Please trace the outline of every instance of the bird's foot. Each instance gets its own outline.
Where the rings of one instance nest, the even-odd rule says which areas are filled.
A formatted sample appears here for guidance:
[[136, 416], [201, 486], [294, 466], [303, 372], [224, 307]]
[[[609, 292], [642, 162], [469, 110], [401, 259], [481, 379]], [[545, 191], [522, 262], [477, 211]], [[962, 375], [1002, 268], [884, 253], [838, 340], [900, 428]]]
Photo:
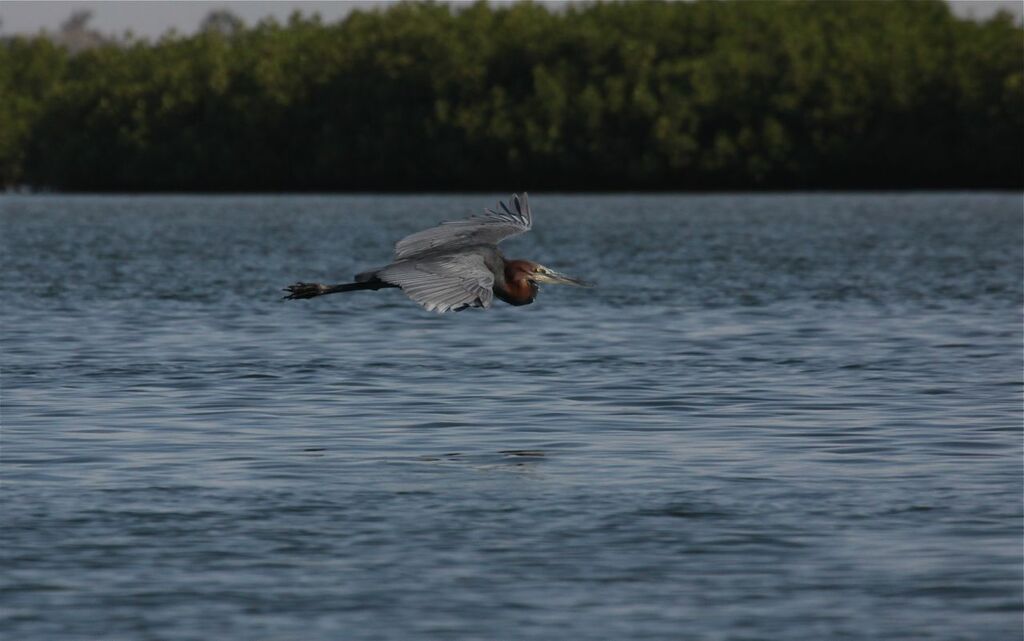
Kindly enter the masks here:
[[325, 285], [317, 283], [309, 283], [299, 282], [282, 290], [290, 293], [283, 298], [287, 300], [306, 299], [322, 295], [329, 288]]

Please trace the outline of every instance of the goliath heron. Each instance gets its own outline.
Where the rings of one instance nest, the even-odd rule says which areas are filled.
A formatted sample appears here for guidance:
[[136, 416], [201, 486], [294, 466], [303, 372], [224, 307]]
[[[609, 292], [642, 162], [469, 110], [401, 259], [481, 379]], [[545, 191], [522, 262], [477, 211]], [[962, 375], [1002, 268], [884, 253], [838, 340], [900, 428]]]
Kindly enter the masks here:
[[512, 195], [511, 207], [499, 202], [499, 211], [486, 209], [484, 214], [463, 220], [445, 222], [438, 226], [407, 236], [395, 244], [393, 262], [382, 268], [357, 274], [353, 283], [333, 285], [300, 282], [288, 287], [286, 299], [304, 299], [334, 293], [399, 287], [414, 301], [429, 311], [441, 313], [474, 307], [488, 308], [496, 297], [514, 306], [527, 305], [534, 301], [540, 284], [563, 284], [589, 286], [584, 282], [528, 260], [509, 260], [497, 249], [497, 243], [506, 238], [526, 232], [532, 228], [532, 215], [526, 193]]

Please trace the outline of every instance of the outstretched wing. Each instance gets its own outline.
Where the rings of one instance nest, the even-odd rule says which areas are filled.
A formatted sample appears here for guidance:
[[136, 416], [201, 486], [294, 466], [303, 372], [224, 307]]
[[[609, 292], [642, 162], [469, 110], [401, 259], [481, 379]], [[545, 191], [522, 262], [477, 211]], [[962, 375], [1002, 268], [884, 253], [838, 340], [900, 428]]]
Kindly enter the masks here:
[[395, 262], [377, 272], [377, 277], [386, 282], [400, 286], [409, 297], [429, 311], [439, 312], [458, 311], [470, 307], [490, 307], [493, 297], [494, 276], [479, 253], [466, 253], [445, 255], [432, 258], [419, 258]]
[[415, 233], [401, 240], [395, 245], [394, 256], [395, 260], [406, 259], [440, 249], [455, 249], [473, 245], [486, 244], [495, 245], [503, 239], [523, 233], [532, 228], [532, 216], [526, 193], [512, 195], [511, 208], [503, 202], [499, 202], [498, 211], [486, 209], [484, 214], [475, 216], [464, 220], [445, 222], [436, 227]]

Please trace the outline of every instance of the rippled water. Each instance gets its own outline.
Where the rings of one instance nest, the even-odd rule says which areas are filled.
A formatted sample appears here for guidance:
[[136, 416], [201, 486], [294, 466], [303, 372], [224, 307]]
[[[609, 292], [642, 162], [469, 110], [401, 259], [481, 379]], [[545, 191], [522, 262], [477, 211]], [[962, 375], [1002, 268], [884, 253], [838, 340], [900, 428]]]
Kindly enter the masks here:
[[507, 244], [506, 251], [600, 283], [596, 290], [546, 287], [534, 306], [433, 316], [390, 289], [283, 303], [278, 288], [297, 280], [337, 281], [386, 261], [393, 241], [408, 232], [491, 205], [498, 196], [192, 197], [6, 197], [2, 198], [2, 621], [10, 640], [189, 639], [201, 640], [618, 639], [1019, 639], [1022, 635], [1022, 200], [1020, 195], [571, 196], [534, 194], [536, 231]]

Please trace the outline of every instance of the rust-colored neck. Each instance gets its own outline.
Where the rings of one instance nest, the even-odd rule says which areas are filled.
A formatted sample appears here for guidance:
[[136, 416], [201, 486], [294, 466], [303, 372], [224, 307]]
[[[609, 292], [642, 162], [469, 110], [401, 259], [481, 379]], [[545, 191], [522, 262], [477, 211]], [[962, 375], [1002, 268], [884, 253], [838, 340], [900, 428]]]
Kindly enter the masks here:
[[532, 303], [537, 293], [537, 285], [529, 278], [533, 271], [535, 265], [529, 261], [521, 260], [512, 260], [505, 263], [504, 272], [505, 280], [504, 287], [495, 286], [495, 293], [499, 298], [512, 305], [526, 305]]

